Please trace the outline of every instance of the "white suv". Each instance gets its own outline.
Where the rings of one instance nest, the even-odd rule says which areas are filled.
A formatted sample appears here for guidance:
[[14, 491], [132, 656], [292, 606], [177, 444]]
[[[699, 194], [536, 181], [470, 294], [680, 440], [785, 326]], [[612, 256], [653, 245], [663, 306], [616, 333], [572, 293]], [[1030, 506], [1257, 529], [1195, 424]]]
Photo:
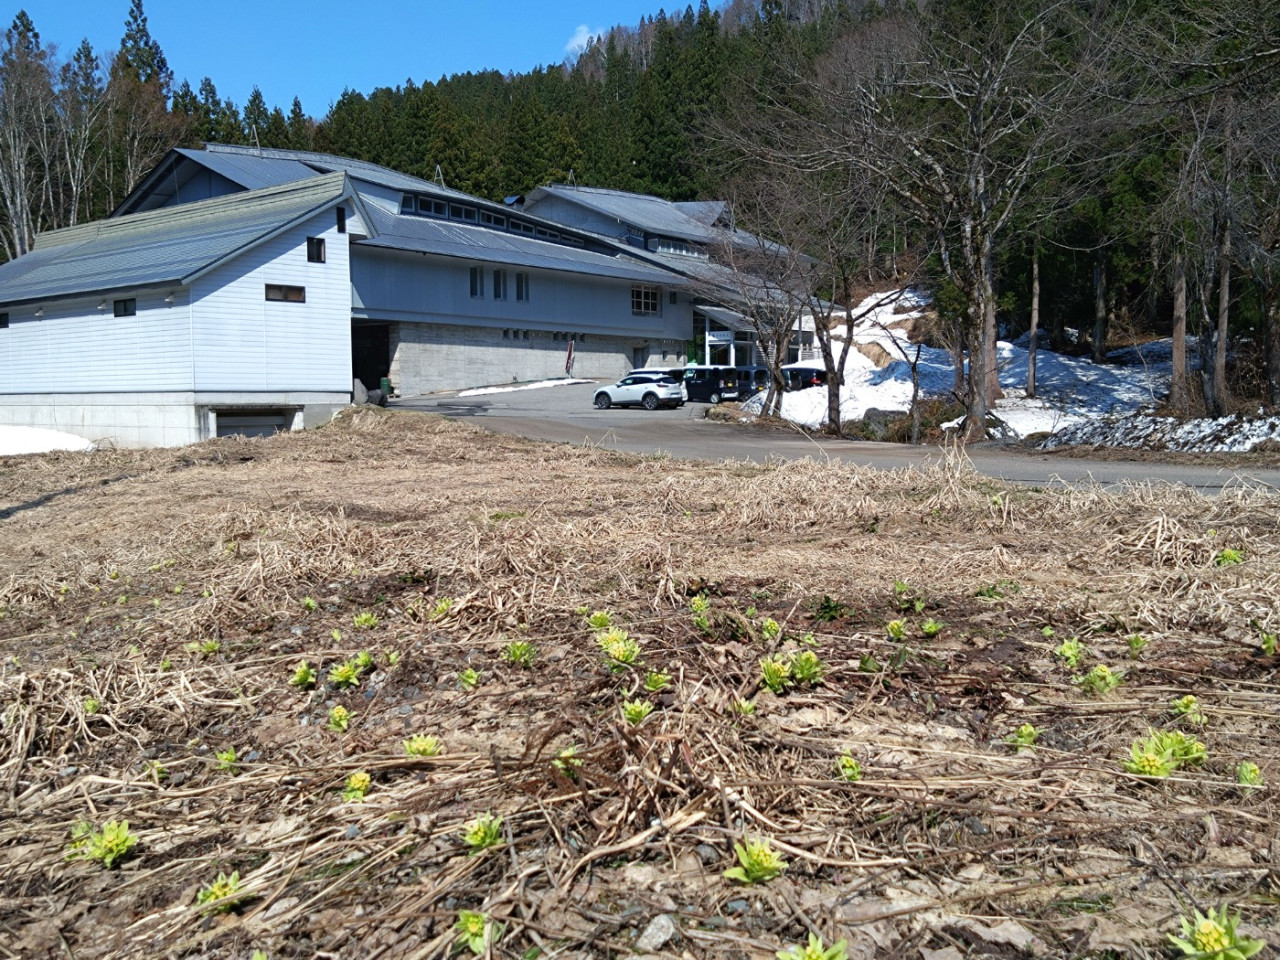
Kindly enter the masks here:
[[684, 403], [682, 384], [661, 372], [630, 374], [612, 386], [604, 387], [596, 391], [593, 400], [595, 408], [604, 410], [613, 406], [641, 405], [650, 411], [662, 406], [678, 407]]

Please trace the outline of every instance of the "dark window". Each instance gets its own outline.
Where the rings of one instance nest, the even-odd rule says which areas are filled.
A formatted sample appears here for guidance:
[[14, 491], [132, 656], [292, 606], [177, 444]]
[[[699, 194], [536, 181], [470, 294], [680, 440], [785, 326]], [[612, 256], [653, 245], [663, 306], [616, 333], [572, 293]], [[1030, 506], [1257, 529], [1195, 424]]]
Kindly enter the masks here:
[[470, 294], [472, 298], [483, 298], [484, 294], [484, 270], [480, 267], [470, 267]]
[[340, 206], [336, 208], [336, 221], [338, 233], [346, 233], [346, 212], [345, 207]]
[[530, 332], [531, 331], [527, 330], [522, 331], [522, 336], [524, 340], [528, 340], [530, 336]]
[[660, 288], [654, 286], [638, 284], [633, 286], [631, 295], [633, 315], [642, 316], [655, 316], [661, 314]]
[[673, 305], [677, 305], [677, 293], [674, 291], [670, 291], [668, 295], [668, 300], [669, 304]]
[[493, 272], [493, 299], [498, 300], [505, 300], [507, 297], [507, 278], [505, 270], [495, 269]]
[[308, 262], [315, 263], [326, 263], [326, 243], [324, 238], [307, 237], [307, 256]]
[[127, 299], [119, 299], [114, 301], [114, 317], [127, 317], [136, 315], [136, 298], [129, 298]]
[[454, 204], [449, 205], [449, 215], [450, 219], [472, 222], [477, 221], [477, 212], [475, 208]]
[[530, 291], [529, 286], [529, 275], [524, 272], [516, 272], [516, 300], [522, 302], [526, 302], [530, 299], [529, 295]]
[[479, 217], [481, 223], [498, 228], [505, 228], [506, 224], [506, 217], [490, 213], [486, 211], [481, 211]]
[[5, 329], [9, 327], [9, 315], [6, 311], [5, 313], [0, 313], [0, 329]]
[[403, 214], [411, 214], [415, 212], [415, 198], [411, 195], [407, 194], [402, 197], [400, 212]]
[[268, 284], [265, 287], [265, 297], [266, 301], [280, 302], [305, 303], [305, 287], [284, 285]]
[[503, 330], [503, 339], [510, 339], [511, 332], [509, 328]]

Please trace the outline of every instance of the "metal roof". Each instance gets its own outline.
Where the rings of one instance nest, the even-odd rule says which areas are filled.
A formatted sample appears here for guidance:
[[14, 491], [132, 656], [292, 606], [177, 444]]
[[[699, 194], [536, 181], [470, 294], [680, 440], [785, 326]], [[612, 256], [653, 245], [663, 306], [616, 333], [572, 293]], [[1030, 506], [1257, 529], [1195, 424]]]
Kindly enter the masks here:
[[17, 303], [174, 283], [185, 283], [198, 274], [353, 193], [344, 174], [338, 173], [290, 184], [102, 220], [40, 235], [33, 251], [0, 267], [0, 298], [6, 303]]
[[[618, 221], [639, 227], [649, 233], [700, 243], [714, 243], [723, 239], [725, 233], [694, 216], [680, 205], [657, 197], [607, 189], [555, 184], [536, 188], [528, 194], [526, 208], [535, 208], [542, 196], [554, 196], [604, 215]], [[698, 204], [693, 211], [704, 217], [709, 213], [705, 204]]]
[[426, 217], [391, 214], [370, 204], [369, 214], [376, 229], [377, 236], [357, 242], [359, 247], [378, 247], [468, 259], [476, 261], [587, 274], [626, 280], [670, 285], [683, 283], [679, 275], [623, 254], [610, 255], [486, 227]]
[[298, 160], [271, 157], [247, 156], [241, 154], [181, 148], [174, 152], [199, 164], [250, 191], [316, 177], [317, 171]]

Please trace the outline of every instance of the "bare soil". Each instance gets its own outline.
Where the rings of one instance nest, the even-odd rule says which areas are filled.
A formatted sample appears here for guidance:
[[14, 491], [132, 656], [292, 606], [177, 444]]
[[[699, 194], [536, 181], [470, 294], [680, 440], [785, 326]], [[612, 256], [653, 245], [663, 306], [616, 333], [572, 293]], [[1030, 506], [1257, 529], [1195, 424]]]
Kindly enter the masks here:
[[[317, 431], [168, 450], [0, 458], [0, 955], [28, 957], [447, 957], [457, 950], [459, 911], [481, 911], [498, 924], [490, 955], [525, 958], [650, 954], [767, 959], [816, 933], [854, 957], [1156, 957], [1189, 910], [1227, 903], [1243, 913], [1242, 932], [1280, 944], [1280, 835], [1273, 791], [1280, 782], [1280, 658], [1260, 651], [1262, 634], [1280, 627], [1280, 497], [1234, 489], [1212, 498], [1165, 486], [1051, 491], [1006, 490], [955, 460], [940, 468], [889, 473], [833, 464], [704, 464], [523, 441], [428, 416], [364, 409]], [[1160, 780], [1124, 771], [1131, 744], [1153, 728], [1182, 729], [1204, 742], [1208, 759]], [[137, 844], [111, 869], [77, 854], [72, 828], [126, 820]], [[788, 864], [779, 878], [750, 886], [724, 877], [742, 840], [767, 840]], [[811, 649], [827, 667], [820, 681], [762, 690], [760, 659]], [[621, 668], [604, 657], [586, 615], [603, 610], [641, 646], [638, 664]], [[501, 817], [501, 843], [476, 854], [461, 839], [466, 824], [487, 812]], [[196, 904], [200, 889], [235, 870], [242, 885], [224, 911]], [[1100, 663], [1124, 674], [1116, 691], [1091, 696], [1074, 679]], [[373, 661], [356, 686], [338, 690], [328, 671], [366, 650]], [[1169, 704], [1188, 692], [1200, 699], [1207, 723], [1183, 726]], [[438, 757], [408, 757], [402, 742], [415, 733], [439, 738]], [[1005, 738], [1027, 722], [1040, 730], [1035, 747], [1018, 752]], [[1254, 761], [1270, 787], [1239, 787], [1236, 766]], [[641, 699], [655, 708], [639, 726], [623, 720], [621, 703]], [[1054, 652], [1071, 635], [1086, 649], [1075, 670]], [[515, 640], [537, 647], [529, 668], [503, 658]], [[372, 776], [362, 803], [342, 797], [348, 776]], [[311, 691], [289, 683], [304, 659], [319, 673]], [[326, 727], [335, 706], [354, 714], [345, 734]], [[856, 783], [836, 773], [846, 752], [863, 766]], [[647, 670], [670, 674], [665, 691], [645, 691]], [[1242, 551], [1243, 563], [1218, 565], [1224, 547]], [[945, 625], [931, 640], [920, 627], [930, 616]], [[710, 601], [705, 622], [690, 607], [698, 596]], [[1131, 659], [1130, 635], [1147, 642]]]

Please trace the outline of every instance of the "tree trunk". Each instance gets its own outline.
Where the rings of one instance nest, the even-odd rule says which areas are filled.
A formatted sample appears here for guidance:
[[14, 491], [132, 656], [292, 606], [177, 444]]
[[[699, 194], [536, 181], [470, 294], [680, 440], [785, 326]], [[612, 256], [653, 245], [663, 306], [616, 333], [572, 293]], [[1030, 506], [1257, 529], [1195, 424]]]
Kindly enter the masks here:
[[1219, 416], [1225, 416], [1230, 410], [1230, 395], [1226, 378], [1226, 369], [1230, 296], [1231, 262], [1231, 224], [1229, 218], [1224, 218], [1219, 255], [1219, 294], [1213, 363], [1215, 402]]
[[977, 342], [970, 342], [968, 388], [964, 434], [963, 438], [965, 442], [986, 440], [986, 421], [991, 403], [989, 399], [988, 354], [986, 340], [986, 320], [988, 312], [985, 294], [987, 287], [984, 276], [983, 282], [970, 295], [969, 313], [971, 318], [971, 324], [975, 329]]
[[1273, 410], [1280, 406], [1280, 296], [1274, 285], [1268, 285], [1264, 299], [1265, 309], [1267, 395], [1269, 403]]
[[1092, 360], [1096, 363], [1104, 362], [1106, 355], [1107, 319], [1106, 286], [1107, 282], [1105, 258], [1102, 250], [1097, 250], [1095, 257], [1093, 273], [1095, 300], [1094, 298], [1094, 320], [1092, 336]]
[[1184, 254], [1180, 249], [1174, 260], [1174, 291], [1172, 343], [1172, 368], [1169, 399], [1169, 406], [1176, 414], [1186, 416], [1189, 402], [1186, 365], [1186, 345], [1187, 313], [1186, 264]]
[[1040, 306], [1040, 272], [1039, 249], [1033, 248], [1032, 269], [1031, 311], [1028, 345], [1028, 358], [1026, 388], [1025, 393], [1028, 398], [1036, 398], [1036, 372], [1037, 346]]

